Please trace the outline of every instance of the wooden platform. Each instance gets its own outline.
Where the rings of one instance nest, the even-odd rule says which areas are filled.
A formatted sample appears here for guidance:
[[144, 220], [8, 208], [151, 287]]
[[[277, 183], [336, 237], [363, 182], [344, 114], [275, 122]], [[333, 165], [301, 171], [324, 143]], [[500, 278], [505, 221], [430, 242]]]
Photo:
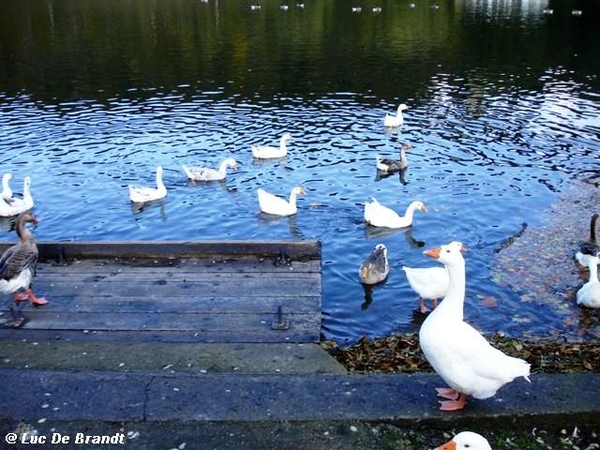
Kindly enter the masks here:
[[[313, 241], [290, 242], [286, 241], [266, 242], [230, 241], [168, 242], [90, 242], [38, 243], [40, 260], [33, 286], [36, 295], [44, 296], [50, 301], [49, 305], [37, 309], [27, 304], [23, 309], [28, 321], [20, 329], [0, 328], [0, 338], [76, 339], [199, 342], [317, 342], [320, 336], [322, 280], [320, 243]], [[3, 309], [5, 319], [12, 300], [7, 297]], [[0, 252], [9, 246], [1, 244]]]

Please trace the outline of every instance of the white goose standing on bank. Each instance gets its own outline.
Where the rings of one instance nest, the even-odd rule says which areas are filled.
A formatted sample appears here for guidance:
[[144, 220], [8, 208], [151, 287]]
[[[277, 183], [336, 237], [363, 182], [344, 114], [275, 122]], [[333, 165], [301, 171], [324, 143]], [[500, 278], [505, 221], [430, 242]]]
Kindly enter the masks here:
[[23, 197], [19, 198], [13, 197], [8, 200], [0, 198], [0, 216], [5, 217], [12, 217], [20, 214], [33, 208], [34, 204], [34, 201], [31, 195], [30, 189], [31, 183], [31, 178], [28, 176], [24, 178], [23, 189]]
[[216, 181], [225, 179], [227, 172], [227, 168], [232, 168], [232, 170], [237, 170], [237, 164], [234, 158], [228, 158], [221, 162], [218, 170], [216, 169], [205, 167], [190, 167], [182, 164], [182, 168], [188, 178], [193, 181]]
[[293, 139], [290, 133], [285, 133], [280, 139], [279, 143], [279, 147], [265, 146], [251, 146], [252, 153], [254, 158], [261, 159], [266, 159], [281, 158], [287, 156], [287, 147], [286, 142]]
[[469, 431], [464, 431], [459, 433], [448, 442], [436, 448], [435, 450], [492, 450], [490, 445], [486, 438], [477, 433]]
[[395, 116], [388, 113], [387, 112], [384, 118], [384, 126], [389, 128], [393, 128], [398, 127], [402, 125], [404, 121], [403, 112], [409, 109], [406, 104], [400, 104], [397, 109], [397, 113]]
[[364, 221], [369, 225], [377, 227], [396, 228], [403, 228], [411, 226], [413, 221], [414, 212], [418, 210], [427, 212], [426, 206], [420, 201], [413, 201], [407, 208], [404, 216], [401, 216], [390, 208], [382, 205], [373, 197], [370, 202], [366, 202], [364, 209]]
[[161, 199], [167, 197], [167, 190], [162, 180], [163, 170], [162, 166], [158, 166], [156, 170], [156, 182], [157, 186], [156, 188], [146, 187], [141, 187], [134, 185], [129, 185], [129, 196], [132, 203], [144, 203]]
[[462, 410], [466, 402], [466, 395], [470, 395], [478, 399], [492, 398], [502, 386], [518, 377], [523, 377], [529, 382], [530, 365], [524, 360], [508, 356], [490, 345], [486, 339], [474, 328], [464, 321], [463, 313], [465, 294], [465, 264], [458, 243], [453, 244], [425, 251], [424, 254], [441, 262], [446, 266], [449, 276], [449, 286], [447, 294], [441, 303], [427, 318], [420, 329], [419, 340], [421, 348], [426, 358], [436, 372], [451, 388], [436, 388], [437, 395], [448, 400], [440, 402], [442, 411]]
[[274, 195], [260, 188], [257, 191], [259, 206], [261, 212], [268, 214], [280, 216], [290, 216], [296, 214], [297, 210], [296, 202], [297, 196], [305, 194], [303, 187], [294, 187], [291, 191], [289, 201], [283, 198]]
[[576, 295], [578, 305], [582, 305], [591, 308], [600, 308], [600, 282], [598, 276], [598, 266], [600, 263], [600, 257], [588, 255], [587, 259], [589, 271], [589, 281], [584, 284], [578, 291]]

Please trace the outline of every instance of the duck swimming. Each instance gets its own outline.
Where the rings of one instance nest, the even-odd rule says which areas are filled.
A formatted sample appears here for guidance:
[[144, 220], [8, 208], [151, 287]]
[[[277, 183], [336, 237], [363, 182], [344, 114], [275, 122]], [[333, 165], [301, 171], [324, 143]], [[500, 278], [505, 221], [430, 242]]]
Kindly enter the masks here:
[[227, 158], [221, 162], [218, 170], [212, 168], [202, 167], [189, 167], [185, 165], [181, 165], [188, 178], [193, 181], [216, 181], [225, 179], [227, 172], [227, 168], [232, 168], [233, 170], [237, 170], [237, 164], [234, 158]]
[[400, 104], [397, 109], [397, 113], [395, 116], [388, 113], [387, 112], [384, 118], [384, 126], [389, 128], [393, 128], [398, 127], [402, 125], [404, 121], [403, 112], [409, 109], [407, 105], [403, 104]]
[[146, 187], [141, 187], [134, 185], [129, 185], [129, 196], [132, 203], [144, 203], [161, 199], [167, 197], [167, 191], [162, 179], [163, 171], [162, 166], [158, 166], [156, 170], [156, 182], [157, 186], [156, 188]]
[[389, 273], [389, 263], [387, 257], [387, 247], [383, 244], [377, 244], [374, 249], [367, 258], [361, 265], [359, 271], [359, 276], [362, 283], [371, 285], [379, 283], [386, 279]]
[[407, 168], [408, 166], [408, 161], [406, 155], [406, 151], [411, 148], [414, 148], [409, 144], [402, 144], [400, 151], [400, 159], [396, 160], [385, 158], [383, 158], [379, 155], [376, 156], [376, 164], [377, 170], [382, 172], [389, 173], [397, 172]]
[[364, 209], [364, 221], [369, 225], [377, 227], [396, 228], [403, 228], [411, 226], [413, 221], [414, 213], [417, 210], [426, 212], [427, 210], [426, 206], [420, 201], [413, 201], [407, 208], [404, 216], [401, 216], [390, 208], [382, 205], [373, 197], [370, 202], [366, 202]]
[[580, 265], [587, 267], [589, 266], [589, 258], [600, 254], [600, 246], [598, 243], [596, 233], [596, 227], [598, 219], [600, 216], [598, 213], [594, 213], [591, 217], [589, 227], [589, 240], [584, 242], [580, 242], [579, 248], [575, 255], [575, 259], [579, 262]]
[[254, 158], [260, 159], [264, 159], [281, 158], [287, 156], [287, 149], [286, 142], [293, 139], [290, 133], [284, 133], [280, 139], [279, 143], [279, 147], [265, 146], [251, 146], [252, 153]]

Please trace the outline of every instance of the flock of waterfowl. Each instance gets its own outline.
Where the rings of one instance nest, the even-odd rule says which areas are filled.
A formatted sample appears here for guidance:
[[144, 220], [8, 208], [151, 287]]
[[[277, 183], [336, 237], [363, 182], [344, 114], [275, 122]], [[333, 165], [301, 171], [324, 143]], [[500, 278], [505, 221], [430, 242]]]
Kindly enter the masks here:
[[[419, 310], [424, 313], [430, 311], [423, 301], [427, 299], [433, 300], [433, 309], [422, 324], [419, 334], [420, 345], [427, 360], [448, 386], [436, 389], [443, 411], [459, 410], [465, 406], [467, 395], [480, 399], [491, 398], [504, 385], [519, 377], [529, 380], [530, 366], [525, 360], [511, 357], [492, 347], [476, 329], [464, 321], [465, 277], [464, 244], [454, 241], [423, 253], [445, 266], [422, 268], [402, 267], [410, 286], [420, 297]], [[23, 197], [14, 196], [9, 184], [12, 174], [4, 174], [0, 204], [0, 215], [5, 217], [18, 216], [16, 222], [17, 243], [5, 251], [0, 258], [0, 292], [13, 294], [17, 305], [28, 299], [35, 307], [49, 303], [45, 298], [36, 297], [31, 288], [38, 253], [33, 236], [25, 224], [38, 222], [30, 210], [34, 204], [30, 191], [31, 179], [26, 177], [23, 183]], [[600, 249], [596, 237], [596, 225], [599, 215], [593, 214], [590, 224], [590, 238], [581, 244], [574, 256], [581, 265], [589, 268], [590, 278], [577, 293], [577, 304], [600, 309], [600, 284], [597, 273], [600, 262]], [[373, 198], [364, 204], [364, 221], [369, 227], [404, 228], [412, 226], [415, 211], [428, 211], [421, 201], [413, 201], [402, 216]], [[390, 267], [386, 246], [378, 243], [372, 252], [359, 267], [360, 282], [371, 285], [381, 283], [388, 277]], [[256, 190], [260, 209], [263, 213], [281, 216], [297, 214], [296, 196], [305, 193], [302, 187], [293, 187], [289, 200], [271, 194], [262, 189]], [[201, 182], [225, 179], [228, 168], [236, 169], [236, 160], [227, 157], [218, 168], [181, 166], [188, 179]], [[156, 170], [156, 187], [129, 186], [129, 197], [132, 202], [143, 203], [159, 200], [167, 196], [167, 190], [162, 180], [162, 166]], [[279, 147], [253, 146], [251, 150], [253, 157], [259, 159], [283, 158], [287, 153], [286, 143], [293, 138], [288, 132], [281, 137]], [[486, 449], [490, 448], [486, 440], [475, 433], [465, 432], [457, 435], [450, 444], [439, 448], [459, 448]], [[376, 170], [389, 173], [405, 169], [408, 164], [405, 152], [411, 147], [403, 144], [398, 161], [376, 157]], [[395, 116], [386, 115], [382, 121], [386, 127], [399, 127], [403, 122], [402, 113], [408, 108], [401, 104]], [[13, 307], [13, 316], [19, 310]]]

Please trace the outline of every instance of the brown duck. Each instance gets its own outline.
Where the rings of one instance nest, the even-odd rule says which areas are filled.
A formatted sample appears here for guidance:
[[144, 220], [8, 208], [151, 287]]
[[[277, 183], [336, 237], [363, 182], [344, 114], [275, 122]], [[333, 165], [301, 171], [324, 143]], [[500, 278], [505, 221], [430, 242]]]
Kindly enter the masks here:
[[[0, 258], [0, 293], [13, 293], [16, 302], [30, 300], [34, 306], [41, 306], [49, 303], [44, 297], [36, 297], [30, 287], [38, 257], [38, 250], [32, 234], [26, 227], [26, 223], [38, 224], [37, 218], [30, 212], [25, 212], [18, 216], [16, 223], [16, 232], [19, 239], [18, 243], [10, 247], [4, 252]], [[18, 292], [23, 289], [25, 292]]]

